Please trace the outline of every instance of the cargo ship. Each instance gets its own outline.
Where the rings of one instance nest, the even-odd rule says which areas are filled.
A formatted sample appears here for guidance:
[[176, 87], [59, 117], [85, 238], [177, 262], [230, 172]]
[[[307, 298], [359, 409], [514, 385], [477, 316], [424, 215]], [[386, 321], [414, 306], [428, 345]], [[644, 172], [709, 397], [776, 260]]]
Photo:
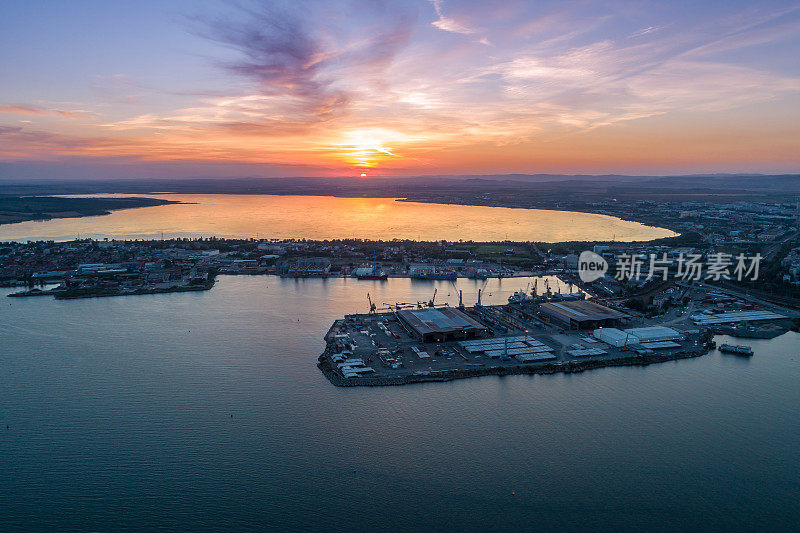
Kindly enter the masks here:
[[752, 356], [753, 352], [752, 348], [748, 346], [740, 345], [723, 344], [718, 347], [721, 352], [728, 353], [746, 356]]
[[454, 270], [420, 270], [411, 274], [411, 277], [416, 279], [435, 280], [456, 280], [458, 276]]
[[553, 302], [585, 300], [586, 294], [582, 292], [575, 292], [565, 293], [557, 292], [549, 295], [548, 297], [548, 301]]
[[469, 277], [473, 279], [482, 280], [486, 280], [489, 276], [489, 272], [485, 269], [477, 269], [472, 273], [471, 273]]
[[515, 292], [510, 296], [508, 297], [508, 301], [510, 304], [517, 303], [522, 303], [535, 300], [535, 296], [529, 296], [524, 290], [520, 290]]
[[388, 278], [388, 274], [376, 265], [370, 267], [365, 267], [359, 268], [355, 270], [355, 277], [360, 280], [385, 280]]

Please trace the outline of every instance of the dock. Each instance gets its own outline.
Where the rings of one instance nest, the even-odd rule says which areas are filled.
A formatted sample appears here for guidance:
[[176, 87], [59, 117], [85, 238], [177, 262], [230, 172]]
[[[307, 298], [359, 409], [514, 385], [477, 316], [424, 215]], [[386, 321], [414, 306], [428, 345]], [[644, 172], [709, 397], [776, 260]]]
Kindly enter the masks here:
[[701, 356], [713, 347], [710, 329], [675, 330], [669, 341], [654, 342], [644, 338], [648, 329], [663, 334], [664, 327], [650, 324], [628, 323], [625, 316], [608, 313], [602, 320], [618, 319], [621, 326], [637, 325], [636, 331], [643, 341], [620, 343], [602, 341], [603, 335], [594, 336], [594, 329], [569, 329], [569, 323], [554, 323], [547, 313], [541, 313], [535, 308], [522, 309], [520, 305], [394, 309], [390, 311], [348, 315], [335, 321], [325, 336], [326, 348], [318, 359], [318, 367], [335, 386], [382, 386], [441, 381], [489, 375], [572, 373], [609, 366], [638, 366]]

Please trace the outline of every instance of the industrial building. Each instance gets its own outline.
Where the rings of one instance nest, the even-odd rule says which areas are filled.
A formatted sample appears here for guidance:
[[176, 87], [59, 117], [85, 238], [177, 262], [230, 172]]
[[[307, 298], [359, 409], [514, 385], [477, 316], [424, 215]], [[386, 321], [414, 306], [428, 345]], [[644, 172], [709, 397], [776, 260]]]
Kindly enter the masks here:
[[331, 262], [329, 258], [323, 257], [300, 257], [298, 258], [289, 258], [276, 262], [277, 274], [287, 277], [326, 277], [330, 274]]
[[699, 314], [689, 317], [695, 325], [702, 326], [706, 326], [722, 324], [728, 324], [740, 322], [762, 321], [786, 319], [787, 316], [769, 311], [759, 310], [746, 310], [742, 311], [734, 311], [717, 314]]
[[617, 347], [621, 347], [640, 343], [638, 338], [635, 336], [615, 328], [605, 327], [607, 328], [599, 328], [594, 330], [593, 336], [599, 340], [611, 346]]
[[467, 339], [485, 335], [488, 331], [487, 327], [460, 310], [454, 308], [446, 307], [435, 309], [401, 310], [397, 312], [397, 316], [406, 329], [423, 342], [440, 342]]
[[618, 347], [635, 345], [651, 349], [661, 349], [678, 347], [681, 345], [675, 342], [683, 340], [684, 336], [681, 332], [671, 328], [663, 326], [630, 328], [623, 331], [615, 328], [601, 328], [594, 330], [593, 335], [594, 337], [611, 346]]
[[630, 315], [588, 300], [550, 302], [542, 304], [539, 309], [541, 315], [569, 329], [591, 329], [616, 326], [624, 319], [630, 318]]
[[601, 348], [582, 348], [580, 349], [575, 349], [567, 350], [567, 352], [570, 356], [577, 357], [583, 357], [604, 355], [608, 354], [608, 351]]
[[530, 362], [556, 359], [553, 348], [539, 341], [527, 336], [513, 336], [509, 337], [499, 337], [466, 341], [458, 343], [470, 354], [482, 353], [491, 358], [515, 357], [519, 362]]
[[641, 343], [673, 341], [683, 340], [684, 336], [681, 332], [671, 328], [663, 326], [652, 326], [650, 327], [646, 327], [632, 328], [624, 330], [625, 333], [637, 337]]

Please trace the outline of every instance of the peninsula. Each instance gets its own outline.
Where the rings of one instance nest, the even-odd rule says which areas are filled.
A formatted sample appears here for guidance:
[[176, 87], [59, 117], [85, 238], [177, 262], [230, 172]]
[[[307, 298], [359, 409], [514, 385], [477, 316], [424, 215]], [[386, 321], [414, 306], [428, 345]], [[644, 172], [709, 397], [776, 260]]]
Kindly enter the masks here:
[[0, 196], [0, 224], [8, 224], [34, 220], [47, 220], [55, 218], [68, 218], [107, 215], [114, 210], [165, 205], [181, 202], [161, 199], [141, 197], [126, 197], [122, 198], [108, 197], [100, 197], [82, 198], [51, 196]]

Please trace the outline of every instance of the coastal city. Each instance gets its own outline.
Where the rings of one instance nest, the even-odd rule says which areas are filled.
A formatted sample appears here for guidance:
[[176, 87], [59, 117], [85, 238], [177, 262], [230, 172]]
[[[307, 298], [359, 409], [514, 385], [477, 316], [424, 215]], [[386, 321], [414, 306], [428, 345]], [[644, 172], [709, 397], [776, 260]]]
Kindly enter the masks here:
[[0, 531], [377, 532], [797, 532], [800, 524], [800, 106], [800, 3], [796, 0], [730, 0], [723, 2], [510, 0], [144, 0], [138, 1], [4, 2], [0, 22], [0, 498]]
[[[703, 260], [714, 254], [758, 254], [760, 258], [758, 284], [750, 288], [790, 303], [800, 298], [800, 212], [797, 205], [741, 203], [724, 205], [689, 202], [656, 206], [651, 202], [636, 201], [624, 208], [628, 219], [643, 221], [645, 212], [680, 235], [648, 242], [568, 242], [564, 243], [443, 241], [425, 242], [405, 240], [379, 241], [348, 239], [318, 241], [303, 239], [248, 239], [214, 238], [143, 240], [83, 239], [63, 242], [43, 241], [0, 243], [0, 284], [39, 287], [47, 282], [62, 284], [43, 292], [57, 295], [78, 283], [90, 290], [93, 282], [111, 289], [117, 282], [120, 291], [136, 287], [143, 290], [181, 286], [211, 287], [214, 274], [271, 274], [286, 277], [356, 277], [362, 279], [384, 279], [388, 277], [409, 277], [423, 279], [487, 278], [494, 277], [576, 273], [579, 253], [589, 249], [605, 258], [613, 267], [621, 256], [643, 257], [641, 276], [621, 281], [608, 275], [593, 289], [607, 296], [619, 296], [650, 279], [647, 259], [653, 255], [673, 259], [698, 254]], [[714, 279], [724, 284], [731, 276]]]
[[[318, 365], [331, 382], [340, 386], [400, 384], [489, 374], [575, 372], [599, 366], [646, 364], [702, 355], [713, 345], [713, 334], [767, 339], [800, 325], [800, 246], [796, 205], [736, 204], [724, 207], [689, 202], [660, 208], [636, 202], [637, 208], [654, 213], [680, 235], [647, 242], [575, 242], [571, 243], [407, 241], [256, 239], [77, 240], [62, 242], [8, 242], [0, 245], [0, 284], [20, 288], [9, 297], [51, 296], [68, 299], [211, 290], [219, 275], [274, 275], [286, 278], [347, 278], [376, 282], [399, 277], [452, 283], [451, 291], [459, 295], [458, 304], [436, 301], [437, 287], [433, 287], [431, 300], [416, 302], [376, 302], [369, 295], [371, 284], [364, 283], [365, 298], [347, 317], [336, 319], [325, 338], [326, 346]], [[466, 302], [454, 283], [459, 277], [485, 281], [491, 278], [533, 278], [533, 282], [509, 292], [507, 305], [482, 305], [480, 287], [475, 302]], [[581, 274], [583, 256], [588, 253], [608, 269], [588, 283]]]

